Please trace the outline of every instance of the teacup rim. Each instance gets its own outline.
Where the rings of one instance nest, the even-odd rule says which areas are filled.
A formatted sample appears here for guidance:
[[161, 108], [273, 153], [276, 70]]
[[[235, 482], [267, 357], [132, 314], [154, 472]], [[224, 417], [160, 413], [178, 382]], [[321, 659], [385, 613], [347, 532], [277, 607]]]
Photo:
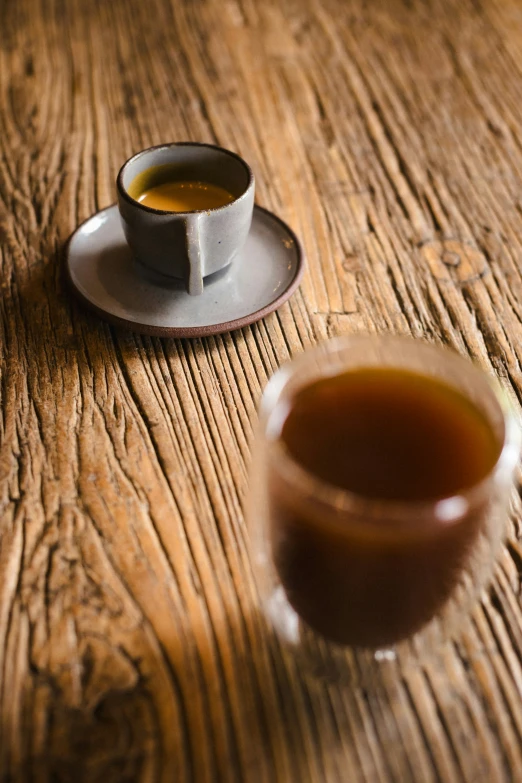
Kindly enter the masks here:
[[[255, 178], [252, 168], [238, 153], [218, 145], [204, 142], [181, 141], [154, 145], [136, 152], [123, 163], [119, 170], [116, 180], [116, 185], [119, 195], [132, 205], [140, 208], [149, 213], [160, 215], [169, 215], [184, 216], [219, 212], [236, 204], [247, 196], [255, 182]], [[222, 152], [234, 158], [242, 164], [248, 173], [248, 183], [243, 193], [232, 201], [226, 204], [217, 207], [179, 212], [157, 209], [146, 205], [134, 199], [123, 185], [123, 177], [126, 168], [141, 156], [157, 150], [183, 146], [190, 147], [205, 147]]]

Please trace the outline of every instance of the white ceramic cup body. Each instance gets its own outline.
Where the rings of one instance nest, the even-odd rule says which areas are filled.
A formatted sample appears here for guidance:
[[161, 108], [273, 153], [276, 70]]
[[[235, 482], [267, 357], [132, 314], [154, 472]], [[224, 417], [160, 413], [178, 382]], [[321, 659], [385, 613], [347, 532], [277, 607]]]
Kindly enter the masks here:
[[[246, 162], [234, 153], [213, 145], [185, 142], [180, 142], [150, 148], [136, 154], [122, 166], [117, 179], [118, 204], [124, 233], [131, 250], [140, 263], [164, 275], [185, 280], [188, 292], [195, 295], [202, 293], [204, 278], [234, 262], [241, 250], [249, 233], [253, 211], [255, 188], [254, 175]], [[150, 168], [164, 165], [172, 167], [178, 181], [203, 181], [222, 187], [234, 196], [234, 201], [217, 208], [188, 212], [170, 212], [154, 209], [140, 203], [129, 194], [129, 188], [137, 176]]]

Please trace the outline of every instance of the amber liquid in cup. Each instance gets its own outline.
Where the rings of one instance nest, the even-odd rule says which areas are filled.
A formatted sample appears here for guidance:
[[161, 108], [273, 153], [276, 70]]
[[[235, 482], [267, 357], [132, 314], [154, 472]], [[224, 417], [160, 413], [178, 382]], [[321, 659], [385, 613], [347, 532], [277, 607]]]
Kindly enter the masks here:
[[211, 210], [227, 205], [235, 200], [235, 196], [220, 186], [206, 181], [180, 179], [177, 166], [165, 164], [148, 168], [138, 174], [129, 185], [128, 191], [132, 198], [144, 205], [153, 209], [169, 212], [187, 212]]
[[[471, 507], [464, 504], [460, 517], [446, 524], [443, 518], [421, 518], [404, 526], [395, 511], [402, 504], [422, 504], [456, 497], [488, 476], [503, 448], [484, 413], [460, 391], [440, 380], [408, 370], [370, 367], [351, 370], [314, 381], [295, 392], [278, 433], [281, 446], [297, 465], [333, 489], [354, 494], [358, 501], [356, 508], [336, 509], [335, 515], [321, 513], [321, 506], [295, 492], [276, 470], [268, 470], [269, 533], [274, 564], [290, 605], [305, 622], [326, 639], [346, 645], [377, 648], [392, 645], [414, 634], [437, 614], [452, 594], [471, 553], [490, 507], [486, 498]], [[390, 508], [389, 519], [384, 511], [377, 520], [363, 511], [376, 503]]]
[[184, 212], [208, 210], [218, 208], [234, 201], [234, 196], [224, 189], [211, 183], [186, 181], [179, 182], [171, 181], [150, 187], [138, 196], [137, 201], [151, 208], [171, 212]]

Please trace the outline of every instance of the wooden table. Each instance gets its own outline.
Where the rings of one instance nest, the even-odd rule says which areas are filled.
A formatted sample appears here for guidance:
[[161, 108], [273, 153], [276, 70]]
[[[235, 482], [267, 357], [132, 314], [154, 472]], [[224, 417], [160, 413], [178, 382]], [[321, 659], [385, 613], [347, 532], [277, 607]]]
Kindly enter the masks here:
[[[363, 331], [404, 332], [451, 345], [498, 375], [514, 401], [522, 399], [522, 10], [517, 0], [199, 0], [68, 0], [4, 0], [0, 5], [1, 414], [0, 421], [0, 775], [2, 781], [293, 782], [501, 783], [522, 780], [522, 531], [516, 498], [510, 532], [492, 587], [445, 658], [444, 667], [399, 671], [393, 685], [378, 682], [372, 692], [315, 686], [284, 660], [258, 614], [243, 515], [251, 430], [261, 390], [279, 364], [329, 335]], [[258, 202], [286, 218], [302, 238], [309, 264], [301, 289], [283, 309], [251, 328], [206, 340], [180, 341], [142, 337], [110, 327], [83, 310], [70, 295], [63, 279], [62, 254], [67, 236], [89, 215], [115, 200], [115, 172], [131, 153], [150, 144], [187, 139], [215, 142], [240, 152], [256, 170]]]

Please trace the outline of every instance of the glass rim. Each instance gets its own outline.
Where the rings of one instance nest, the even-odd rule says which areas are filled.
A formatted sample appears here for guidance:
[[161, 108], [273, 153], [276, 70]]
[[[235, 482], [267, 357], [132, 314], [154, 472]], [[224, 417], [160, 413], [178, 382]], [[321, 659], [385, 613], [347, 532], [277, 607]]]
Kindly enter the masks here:
[[[398, 522], [400, 527], [410, 528], [412, 523], [423, 519], [447, 525], [458, 522], [471, 510], [483, 501], [494, 484], [505, 475], [510, 477], [520, 457], [521, 433], [513, 406], [498, 380], [472, 361], [447, 346], [405, 336], [371, 334], [342, 335], [324, 341], [282, 365], [270, 379], [263, 393], [260, 408], [260, 421], [264, 436], [277, 460], [277, 469], [289, 483], [298, 489], [306, 489], [306, 494], [316, 502], [334, 511], [366, 514], [365, 524], [385, 530], [378, 520], [384, 513]], [[356, 344], [370, 343], [393, 346], [408, 346], [413, 349], [435, 353], [451, 361], [461, 363], [465, 371], [478, 373], [498, 407], [504, 429], [504, 435], [498, 458], [489, 472], [478, 482], [452, 495], [423, 500], [398, 500], [374, 499], [329, 483], [317, 476], [299, 463], [284, 446], [279, 436], [288, 411], [288, 405], [278, 415], [274, 426], [273, 417], [281, 402], [281, 396], [296, 371], [315, 357], [325, 356], [338, 350], [344, 350]], [[361, 360], [353, 367], [378, 366]], [[392, 362], [389, 366], [401, 367], [400, 362]], [[327, 372], [318, 377], [329, 377]], [[346, 528], [346, 518], [341, 525]]]

